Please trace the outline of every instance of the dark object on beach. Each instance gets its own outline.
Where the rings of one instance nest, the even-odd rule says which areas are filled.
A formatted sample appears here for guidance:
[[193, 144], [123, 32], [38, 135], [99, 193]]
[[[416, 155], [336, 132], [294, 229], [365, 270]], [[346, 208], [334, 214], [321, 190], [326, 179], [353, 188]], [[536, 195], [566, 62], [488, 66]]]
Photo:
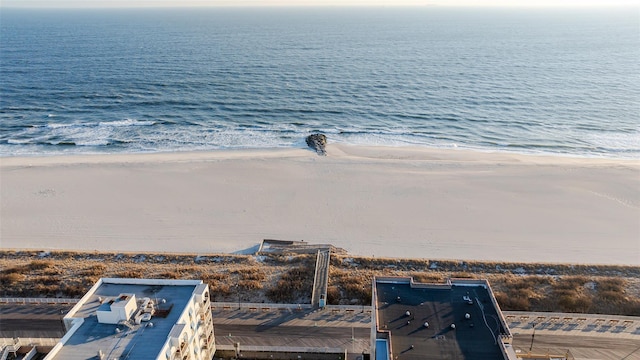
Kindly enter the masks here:
[[316, 133], [317, 134], [312, 134], [308, 136], [307, 135], [306, 142], [308, 146], [316, 151], [318, 155], [322, 155], [326, 156], [326, 152], [325, 148], [326, 144], [326, 137], [324, 134]]

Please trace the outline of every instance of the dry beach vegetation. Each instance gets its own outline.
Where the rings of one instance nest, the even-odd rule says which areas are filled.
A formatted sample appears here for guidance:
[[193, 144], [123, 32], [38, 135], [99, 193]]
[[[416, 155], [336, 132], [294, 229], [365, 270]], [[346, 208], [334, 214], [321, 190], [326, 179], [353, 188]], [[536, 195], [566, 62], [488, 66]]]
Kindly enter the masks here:
[[[307, 254], [220, 255], [200, 255], [157, 253], [128, 253], [12, 251], [0, 251], [0, 297], [63, 297], [80, 298], [99, 277], [186, 279], [201, 279], [210, 285], [214, 301], [301, 303], [310, 302], [316, 256]], [[331, 261], [328, 297], [329, 304], [370, 304], [371, 282], [374, 276], [413, 276], [417, 281], [439, 283], [450, 277], [465, 278], [484, 278], [489, 279], [502, 310], [542, 311], [614, 314], [640, 316], [640, 266], [546, 264], [542, 263], [519, 263], [386, 258], [356, 257], [345, 254], [334, 254]]]

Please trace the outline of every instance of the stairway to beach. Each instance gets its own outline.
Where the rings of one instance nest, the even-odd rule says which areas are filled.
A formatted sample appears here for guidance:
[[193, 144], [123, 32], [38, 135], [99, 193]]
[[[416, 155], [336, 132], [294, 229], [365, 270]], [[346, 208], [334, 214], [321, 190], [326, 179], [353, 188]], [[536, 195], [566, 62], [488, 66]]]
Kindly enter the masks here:
[[319, 307], [324, 307], [326, 304], [326, 299], [328, 283], [330, 258], [331, 251], [327, 249], [328, 250], [318, 250], [316, 264], [312, 297], [312, 306]]

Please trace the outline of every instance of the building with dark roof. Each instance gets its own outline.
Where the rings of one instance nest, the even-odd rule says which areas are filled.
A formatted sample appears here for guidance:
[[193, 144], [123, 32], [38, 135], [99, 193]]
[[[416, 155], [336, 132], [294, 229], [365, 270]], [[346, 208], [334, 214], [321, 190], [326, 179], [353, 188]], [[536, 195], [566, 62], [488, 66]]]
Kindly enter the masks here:
[[516, 355], [511, 345], [512, 336], [487, 280], [450, 279], [444, 284], [431, 284], [417, 283], [408, 277], [379, 277], [374, 279], [373, 292], [372, 330], [371, 336], [373, 360], [405, 360], [456, 359], [467, 360], [516, 359]]

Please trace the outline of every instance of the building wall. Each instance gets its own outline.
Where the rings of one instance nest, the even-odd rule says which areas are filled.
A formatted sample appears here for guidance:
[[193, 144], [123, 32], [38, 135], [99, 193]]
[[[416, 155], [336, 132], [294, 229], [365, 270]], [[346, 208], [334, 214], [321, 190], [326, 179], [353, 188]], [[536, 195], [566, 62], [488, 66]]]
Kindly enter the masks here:
[[210, 299], [208, 286], [205, 285], [196, 290], [189, 303], [185, 308], [170, 335], [168, 340], [157, 358], [159, 360], [180, 360], [184, 359], [193, 360], [208, 360], [212, 359], [215, 352], [215, 343], [213, 323], [210, 306]]

